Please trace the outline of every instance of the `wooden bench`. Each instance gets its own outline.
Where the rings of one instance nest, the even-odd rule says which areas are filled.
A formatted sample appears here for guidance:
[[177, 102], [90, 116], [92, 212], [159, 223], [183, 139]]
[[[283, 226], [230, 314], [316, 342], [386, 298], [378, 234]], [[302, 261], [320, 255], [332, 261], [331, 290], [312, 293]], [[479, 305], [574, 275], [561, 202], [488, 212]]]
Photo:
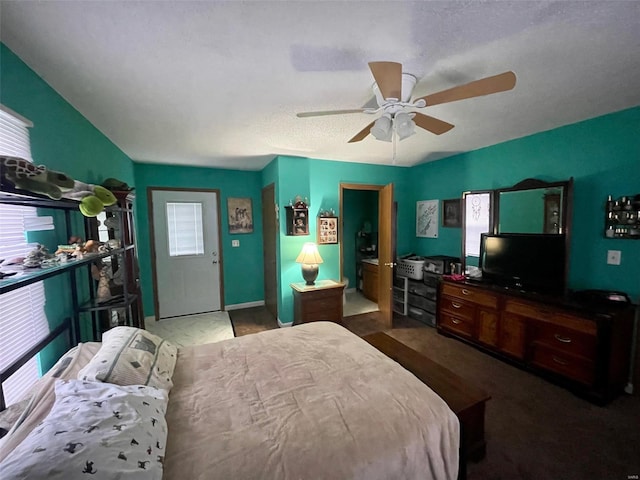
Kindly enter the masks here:
[[454, 373], [381, 331], [361, 337], [366, 341], [386, 355], [403, 366], [433, 390], [444, 400], [459, 419], [461, 430], [460, 457], [461, 479], [466, 473], [466, 461], [478, 461], [485, 457], [486, 449], [484, 430], [485, 402], [491, 398], [486, 392], [470, 384]]

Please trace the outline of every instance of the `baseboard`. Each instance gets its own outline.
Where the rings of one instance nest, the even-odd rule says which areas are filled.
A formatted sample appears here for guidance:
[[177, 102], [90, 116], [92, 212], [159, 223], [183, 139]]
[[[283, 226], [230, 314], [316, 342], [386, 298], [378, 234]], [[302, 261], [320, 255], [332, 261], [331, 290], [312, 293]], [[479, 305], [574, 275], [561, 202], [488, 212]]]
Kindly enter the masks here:
[[256, 307], [265, 305], [265, 303], [262, 299], [262, 301], [248, 302], [238, 304], [228, 305], [225, 306], [225, 311], [242, 309]]
[[279, 327], [282, 328], [291, 327], [293, 326], [293, 322], [281, 322], [281, 321], [278, 317], [277, 322]]

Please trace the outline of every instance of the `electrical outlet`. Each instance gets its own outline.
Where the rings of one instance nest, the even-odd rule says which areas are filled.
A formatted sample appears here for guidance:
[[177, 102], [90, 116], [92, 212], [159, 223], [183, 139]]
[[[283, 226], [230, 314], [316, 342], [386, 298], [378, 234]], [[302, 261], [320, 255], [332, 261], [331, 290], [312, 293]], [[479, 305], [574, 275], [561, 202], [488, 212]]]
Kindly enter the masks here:
[[621, 251], [617, 250], [608, 250], [607, 255], [607, 264], [612, 265], [620, 265], [621, 263]]
[[240, 244], [239, 240], [232, 240], [232, 247], [239, 247], [240, 245]]

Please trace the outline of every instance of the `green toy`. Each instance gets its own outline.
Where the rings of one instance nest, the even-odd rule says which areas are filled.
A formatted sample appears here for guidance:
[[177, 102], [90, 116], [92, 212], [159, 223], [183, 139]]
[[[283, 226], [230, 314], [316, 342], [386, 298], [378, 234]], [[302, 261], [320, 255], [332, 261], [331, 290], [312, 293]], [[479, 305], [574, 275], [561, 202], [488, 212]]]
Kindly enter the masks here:
[[61, 199], [64, 192], [74, 188], [74, 180], [65, 174], [57, 171], [49, 170], [44, 165], [35, 165], [22, 158], [7, 156], [0, 156], [0, 166], [5, 178], [14, 185], [17, 189], [24, 190], [34, 193], [43, 194], [55, 200]]
[[0, 166], [5, 178], [18, 189], [45, 195], [54, 200], [65, 198], [79, 201], [79, 209], [86, 217], [94, 217], [104, 210], [104, 206], [110, 206], [117, 202], [115, 195], [108, 189], [102, 186], [89, 184], [74, 180], [66, 174], [48, 169], [42, 165], [35, 165], [20, 157], [0, 156]]

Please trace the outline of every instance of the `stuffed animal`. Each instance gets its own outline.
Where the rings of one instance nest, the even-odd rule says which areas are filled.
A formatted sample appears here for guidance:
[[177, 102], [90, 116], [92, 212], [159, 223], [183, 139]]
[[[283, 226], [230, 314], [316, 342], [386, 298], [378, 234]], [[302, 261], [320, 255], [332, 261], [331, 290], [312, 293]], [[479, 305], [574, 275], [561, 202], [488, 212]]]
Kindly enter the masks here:
[[70, 190], [74, 187], [74, 180], [64, 173], [51, 170], [42, 165], [35, 165], [22, 158], [7, 156], [0, 156], [0, 165], [6, 179], [10, 181], [17, 189], [24, 190], [34, 193], [43, 194], [55, 200], [59, 200], [62, 196], [63, 192]]
[[80, 181], [75, 181], [72, 189], [63, 193], [61, 197], [80, 201], [79, 209], [86, 217], [94, 217], [103, 211], [104, 207], [115, 204], [117, 200], [113, 193], [109, 190], [99, 185], [88, 184]]

